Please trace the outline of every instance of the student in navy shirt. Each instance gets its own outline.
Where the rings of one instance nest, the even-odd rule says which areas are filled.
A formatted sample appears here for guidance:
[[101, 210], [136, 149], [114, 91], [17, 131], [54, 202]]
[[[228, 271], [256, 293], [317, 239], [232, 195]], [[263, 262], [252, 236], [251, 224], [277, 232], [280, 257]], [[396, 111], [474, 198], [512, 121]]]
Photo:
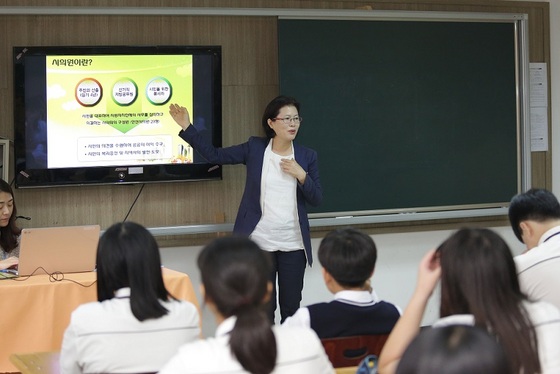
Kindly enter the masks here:
[[373, 274], [377, 257], [377, 253], [375, 244], [371, 237], [358, 230], [350, 228], [345, 228], [330, 232], [322, 241], [318, 250], [318, 255], [321, 266], [325, 284], [334, 297], [334, 301], [315, 304], [300, 309], [291, 317], [286, 320], [283, 325], [288, 326], [309, 326], [316, 332], [321, 339], [326, 338], [360, 335], [386, 334], [390, 332], [400, 316], [400, 311], [395, 305], [380, 300], [370, 286], [370, 279]]

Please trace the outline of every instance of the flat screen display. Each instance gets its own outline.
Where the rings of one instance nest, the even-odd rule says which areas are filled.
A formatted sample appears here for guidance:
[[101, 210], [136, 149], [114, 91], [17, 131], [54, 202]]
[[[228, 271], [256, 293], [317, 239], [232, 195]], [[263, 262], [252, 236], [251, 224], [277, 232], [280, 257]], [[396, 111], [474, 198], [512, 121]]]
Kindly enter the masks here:
[[217, 146], [221, 146], [221, 48], [217, 46], [149, 46], [144, 47], [110, 46], [106, 47], [14, 47], [14, 100], [16, 188], [71, 185], [161, 182], [221, 179], [221, 168], [207, 162], [177, 135], [180, 129], [168, 113], [169, 104], [176, 103], [186, 106], [197, 129]]

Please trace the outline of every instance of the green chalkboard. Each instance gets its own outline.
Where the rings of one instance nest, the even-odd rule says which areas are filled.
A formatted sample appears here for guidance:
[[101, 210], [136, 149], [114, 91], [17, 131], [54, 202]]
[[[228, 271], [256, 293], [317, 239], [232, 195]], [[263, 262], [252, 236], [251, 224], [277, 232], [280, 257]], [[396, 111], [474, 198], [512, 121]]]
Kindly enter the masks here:
[[519, 191], [520, 179], [518, 108], [517, 52], [515, 23], [509, 22], [303, 20], [302, 20], [280, 19], [278, 24], [280, 93], [297, 97], [302, 106], [300, 113], [303, 119], [297, 141], [317, 151], [324, 194], [323, 204], [310, 212], [329, 213], [430, 208], [491, 206], [506, 203]]

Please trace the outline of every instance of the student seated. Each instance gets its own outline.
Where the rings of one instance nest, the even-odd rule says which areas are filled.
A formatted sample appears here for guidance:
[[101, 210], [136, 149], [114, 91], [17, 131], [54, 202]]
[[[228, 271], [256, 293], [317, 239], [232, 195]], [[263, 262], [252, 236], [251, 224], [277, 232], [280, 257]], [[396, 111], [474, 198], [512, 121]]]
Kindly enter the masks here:
[[0, 270], [3, 270], [16, 267], [19, 261], [19, 241], [21, 230], [16, 224], [17, 211], [13, 193], [11, 186], [5, 181], [0, 178]]
[[462, 325], [451, 325], [444, 327], [423, 330], [411, 343], [405, 351], [397, 367], [396, 374], [468, 374], [477, 373], [508, 374], [512, 373], [508, 360], [502, 348], [495, 338], [483, 329], [477, 327]]
[[515, 196], [511, 201], [509, 209], [509, 217], [512, 229], [519, 240], [526, 245], [527, 251], [515, 258], [521, 288], [530, 298], [550, 302], [560, 309], [560, 274], [558, 270], [560, 266], [560, 204], [554, 194], [544, 189], [531, 189], [526, 192]]
[[400, 316], [400, 310], [394, 305], [380, 300], [370, 286], [370, 279], [373, 274], [377, 257], [376, 247], [371, 237], [360, 231], [352, 228], [336, 229], [327, 234], [320, 244], [318, 251], [318, 257], [322, 267], [322, 272], [325, 284], [329, 291], [334, 294], [334, 300], [330, 302], [320, 303], [301, 308], [291, 317], [284, 322], [283, 326], [300, 326], [311, 327], [321, 339], [328, 338], [361, 335], [389, 334]]
[[334, 369], [328, 359], [319, 339], [311, 329], [296, 327], [292, 328], [272, 327], [270, 319], [267, 315], [267, 303], [271, 297], [272, 286], [269, 278], [271, 266], [270, 253], [261, 250], [257, 244], [245, 237], [230, 236], [217, 239], [205, 247], [199, 255], [198, 262], [202, 280], [201, 291], [207, 306], [215, 316], [218, 325], [215, 337], [183, 345], [178, 352], [161, 370], [160, 374], [195, 373], [252, 373], [256, 374], [333, 373]]
[[191, 302], [175, 300], [165, 288], [162, 276], [159, 249], [153, 236], [141, 225], [131, 222], [116, 223], [106, 230], [100, 239], [97, 251], [97, 285], [98, 301], [81, 305], [72, 314], [70, 323], [65, 332], [62, 344], [60, 360], [61, 373], [138, 373], [157, 372], [175, 353], [179, 345], [199, 338], [200, 333], [198, 309]]
[[514, 373], [535, 373], [552, 374], [560, 373], [560, 312], [554, 305], [540, 301], [531, 301], [521, 292], [517, 276], [515, 263], [510, 248], [500, 236], [491, 230], [471, 228], [457, 231], [441, 244], [438, 249], [428, 252], [420, 263], [416, 288], [408, 305], [386, 342], [379, 358], [379, 374], [394, 373], [397, 365], [410, 341], [417, 335], [424, 310], [431, 295], [441, 276], [441, 296], [440, 315], [441, 319], [431, 326], [436, 327], [452, 324], [474, 325], [485, 329], [495, 336], [502, 346]]

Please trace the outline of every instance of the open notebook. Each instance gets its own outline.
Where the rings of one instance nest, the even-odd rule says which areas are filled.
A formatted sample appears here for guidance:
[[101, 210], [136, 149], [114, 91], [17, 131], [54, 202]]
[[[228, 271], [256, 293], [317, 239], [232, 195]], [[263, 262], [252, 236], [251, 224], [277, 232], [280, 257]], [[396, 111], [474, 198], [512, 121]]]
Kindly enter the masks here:
[[96, 252], [100, 234], [100, 225], [84, 225], [80, 226], [50, 227], [46, 228], [26, 228], [21, 231], [19, 264], [16, 272], [0, 274], [0, 279], [4, 276], [24, 276], [58, 272], [65, 273], [86, 272], [95, 270]]

